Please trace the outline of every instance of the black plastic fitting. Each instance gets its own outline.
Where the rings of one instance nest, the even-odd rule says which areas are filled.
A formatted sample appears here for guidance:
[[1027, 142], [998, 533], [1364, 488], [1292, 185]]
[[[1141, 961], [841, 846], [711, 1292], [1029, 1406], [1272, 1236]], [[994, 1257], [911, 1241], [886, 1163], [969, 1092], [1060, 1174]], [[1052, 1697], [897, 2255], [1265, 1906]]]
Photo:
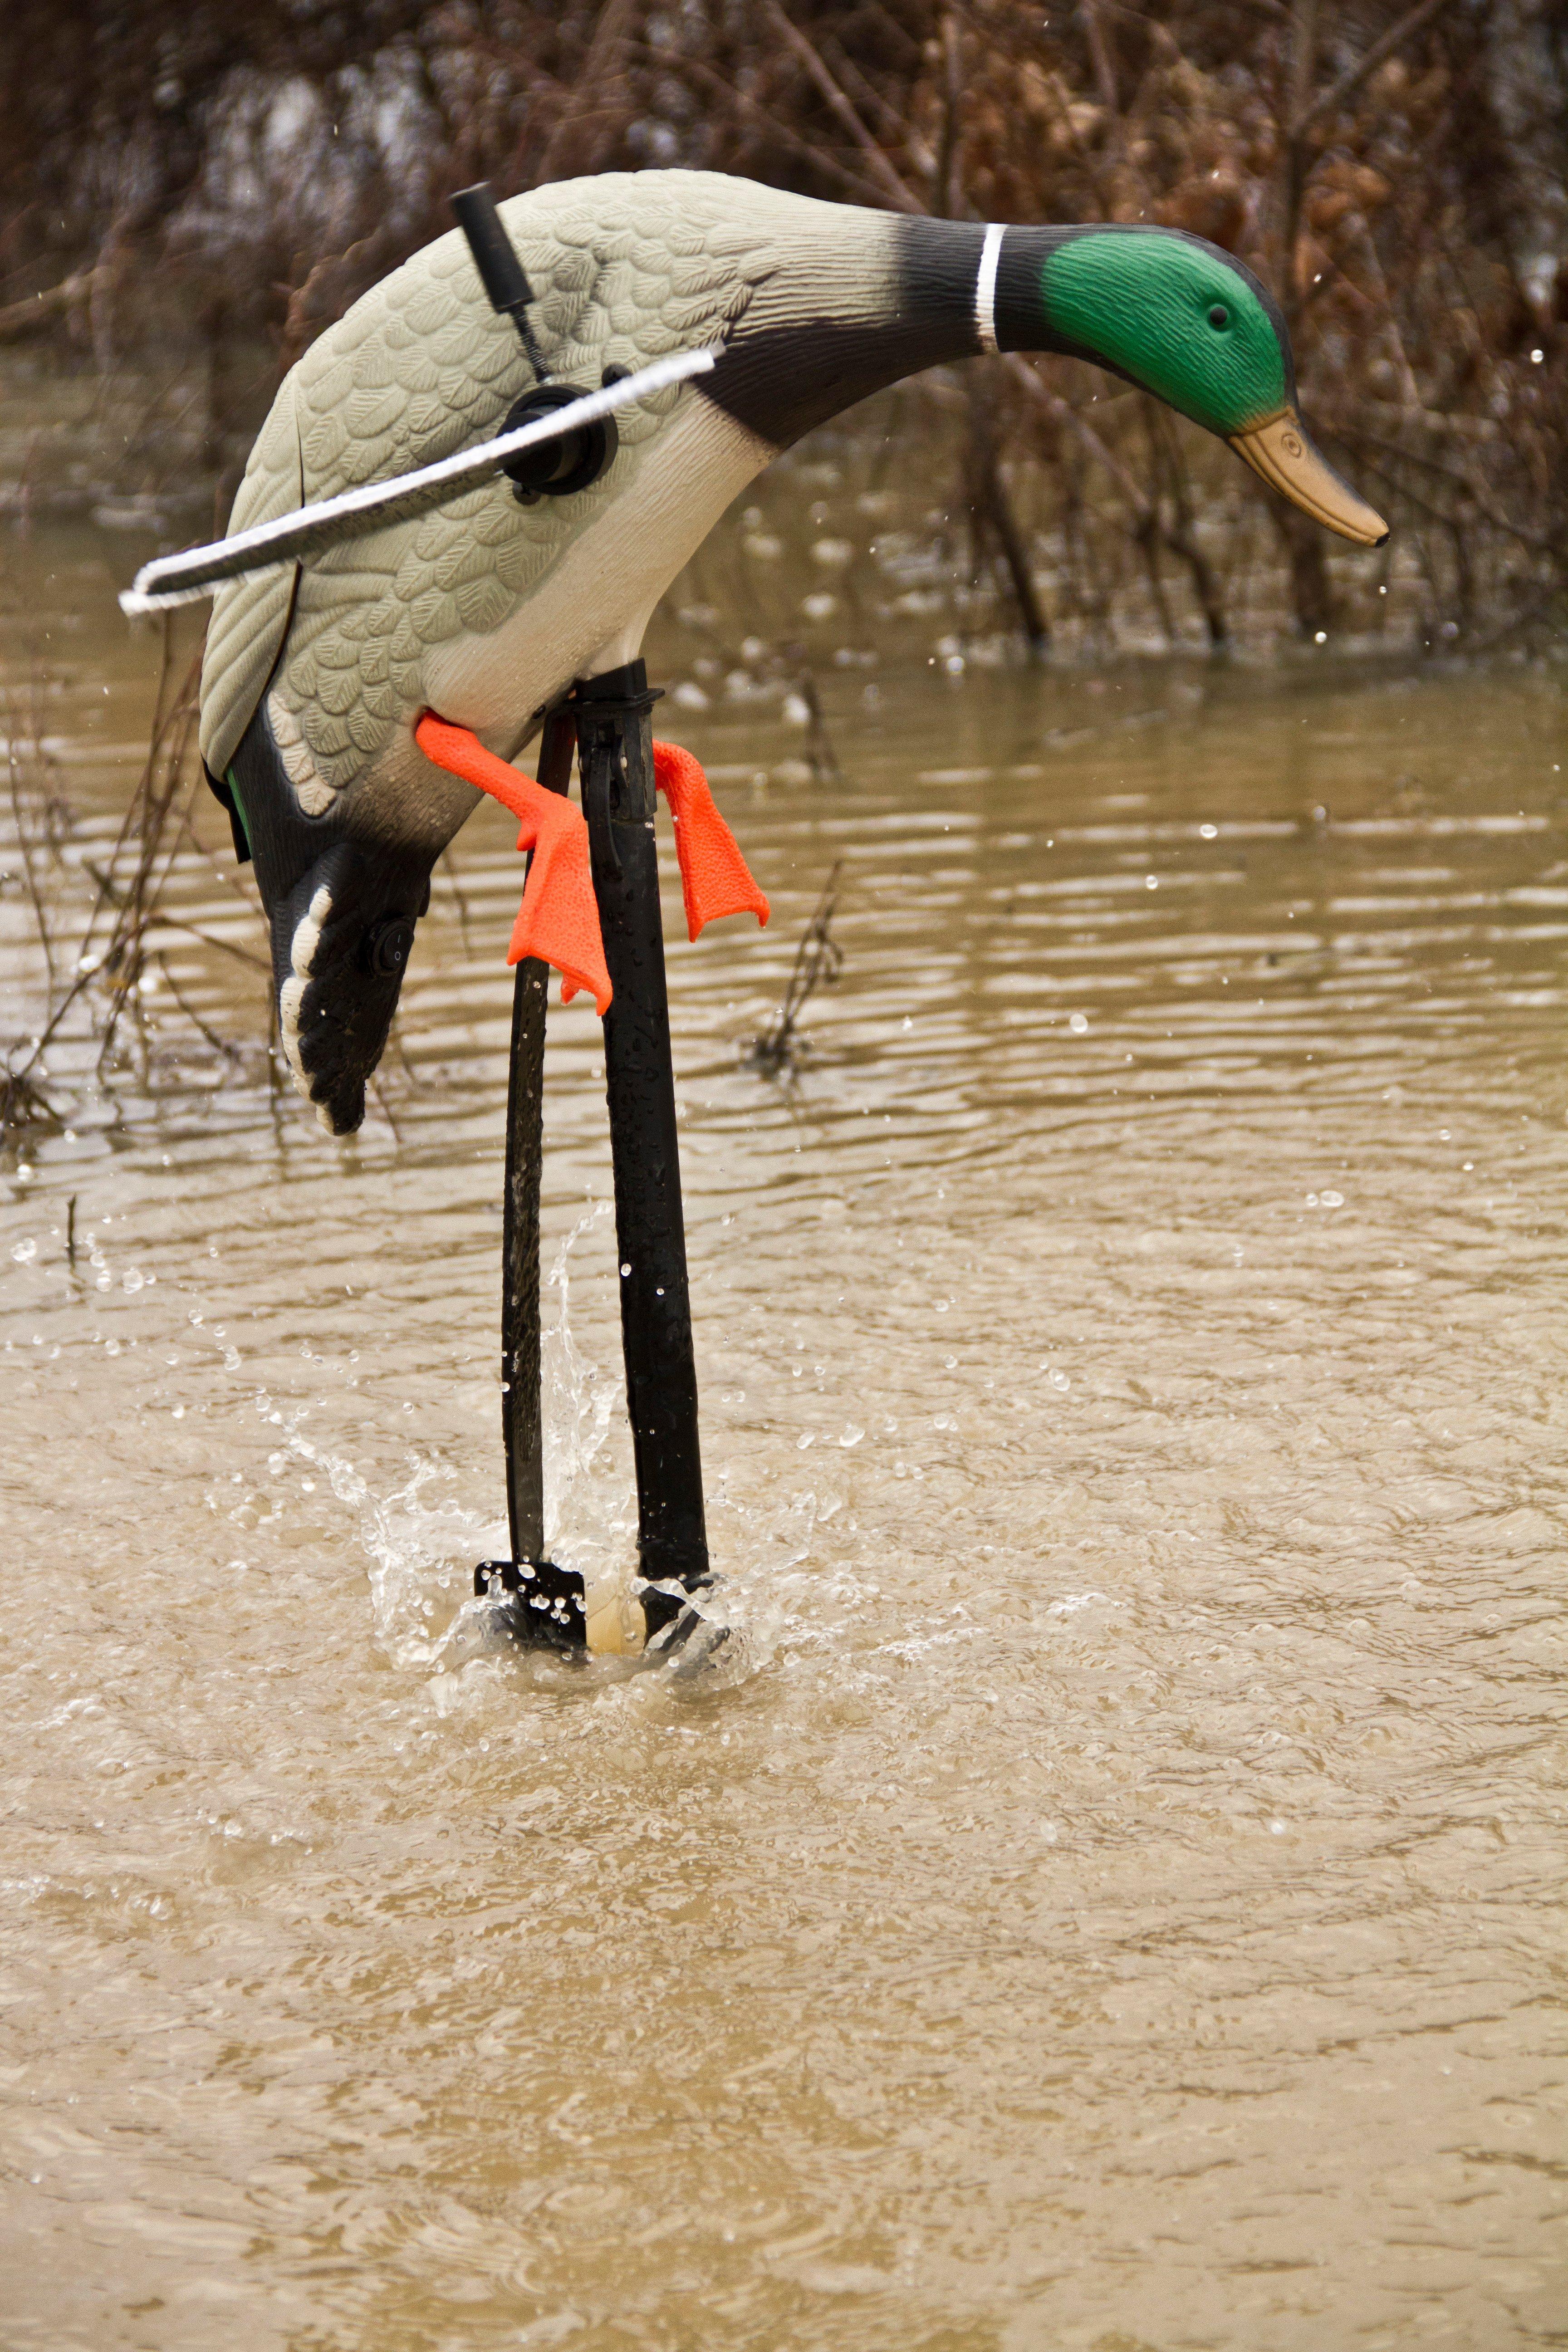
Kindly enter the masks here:
[[[619, 449], [615, 417], [607, 416], [578, 427], [556, 440], [542, 442], [501, 463], [501, 470], [512, 483], [513, 494], [521, 505], [533, 505], [542, 497], [563, 497], [588, 488], [608, 469]], [[553, 383], [534, 387], [513, 404], [500, 430], [508, 434], [582, 397], [582, 388]]]

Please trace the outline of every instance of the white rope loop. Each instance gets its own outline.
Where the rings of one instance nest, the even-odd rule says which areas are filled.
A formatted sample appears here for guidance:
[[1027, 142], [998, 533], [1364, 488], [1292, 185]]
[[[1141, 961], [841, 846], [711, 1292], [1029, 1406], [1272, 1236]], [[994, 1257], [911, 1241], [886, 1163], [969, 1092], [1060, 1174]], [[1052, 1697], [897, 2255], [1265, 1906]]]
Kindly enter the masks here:
[[344, 540], [415, 516], [490, 478], [503, 460], [530, 447], [568, 435], [586, 424], [713, 368], [716, 354], [704, 349], [672, 355], [508, 434], [391, 480], [364, 484], [214, 543], [154, 561], [142, 567], [118, 602], [127, 616], [140, 615], [197, 600], [225, 581], [255, 573], [325, 551]]

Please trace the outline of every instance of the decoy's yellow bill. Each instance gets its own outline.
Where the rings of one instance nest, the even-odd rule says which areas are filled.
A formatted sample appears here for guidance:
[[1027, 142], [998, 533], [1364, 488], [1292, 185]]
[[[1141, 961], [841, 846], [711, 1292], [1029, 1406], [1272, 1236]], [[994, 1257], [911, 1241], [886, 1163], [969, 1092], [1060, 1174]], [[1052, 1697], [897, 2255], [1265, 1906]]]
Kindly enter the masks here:
[[1310, 441], [1298, 414], [1288, 408], [1260, 425], [1231, 436], [1231, 446], [1261, 478], [1309, 516], [1349, 540], [1366, 546], [1380, 546], [1389, 536], [1389, 526], [1329, 465]]

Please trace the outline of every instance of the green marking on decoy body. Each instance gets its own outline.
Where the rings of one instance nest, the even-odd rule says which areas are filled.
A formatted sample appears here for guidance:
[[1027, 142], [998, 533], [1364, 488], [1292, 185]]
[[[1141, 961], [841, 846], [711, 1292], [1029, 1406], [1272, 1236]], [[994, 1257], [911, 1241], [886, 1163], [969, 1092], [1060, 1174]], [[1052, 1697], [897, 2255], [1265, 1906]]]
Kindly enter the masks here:
[[1211, 248], [1157, 231], [1073, 236], [1048, 256], [1041, 273], [1042, 298], [1050, 327], [1086, 350], [1100, 355], [1204, 428], [1226, 437], [1248, 431], [1281, 413], [1289, 403], [1285, 360], [1276, 325], [1251, 284]]

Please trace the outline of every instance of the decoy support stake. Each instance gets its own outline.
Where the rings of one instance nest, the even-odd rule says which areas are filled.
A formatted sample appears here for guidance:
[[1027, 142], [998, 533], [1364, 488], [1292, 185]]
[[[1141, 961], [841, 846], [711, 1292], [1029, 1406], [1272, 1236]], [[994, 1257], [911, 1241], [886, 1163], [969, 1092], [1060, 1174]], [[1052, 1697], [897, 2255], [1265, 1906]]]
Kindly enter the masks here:
[[[686, 1598], [710, 1582], [655, 825], [656, 791], [649, 713], [656, 699], [640, 660], [580, 683], [546, 716], [538, 781], [564, 794], [575, 746], [605, 957], [614, 991], [605, 1019], [605, 1079], [611, 1133], [624, 1354], [637, 1488], [640, 1601], [648, 1640], [691, 1613]], [[477, 1594], [503, 1594], [510, 1629], [522, 1641], [577, 1652], [593, 1645], [582, 1577], [544, 1559], [540, 1280], [543, 1050], [548, 967], [527, 958], [516, 967], [509, 1082], [503, 1237], [503, 1415], [511, 1556], [475, 1569]]]
[[[689, 1613], [686, 1597], [710, 1580], [655, 829], [657, 798], [649, 712], [655, 700], [641, 659], [579, 683], [546, 717], [538, 782], [564, 795], [576, 745], [599, 922], [614, 995], [605, 1016], [605, 1057], [613, 1160], [625, 1364], [637, 1485], [642, 1609], [649, 1639]], [[540, 1222], [546, 965], [528, 957], [516, 967], [509, 1083], [503, 1244], [503, 1412], [511, 1558], [476, 1568], [476, 1594], [503, 1591], [512, 1628], [521, 1639], [574, 1650], [590, 1645], [583, 1578], [544, 1559], [540, 1308]], [[508, 428], [574, 394], [549, 384], [525, 314], [532, 294], [487, 185], [482, 183], [451, 200], [493, 309], [514, 320], [540, 383], [508, 417]], [[568, 442], [531, 453], [513, 476], [524, 499], [583, 488], [614, 459], [614, 420], [605, 418]]]

